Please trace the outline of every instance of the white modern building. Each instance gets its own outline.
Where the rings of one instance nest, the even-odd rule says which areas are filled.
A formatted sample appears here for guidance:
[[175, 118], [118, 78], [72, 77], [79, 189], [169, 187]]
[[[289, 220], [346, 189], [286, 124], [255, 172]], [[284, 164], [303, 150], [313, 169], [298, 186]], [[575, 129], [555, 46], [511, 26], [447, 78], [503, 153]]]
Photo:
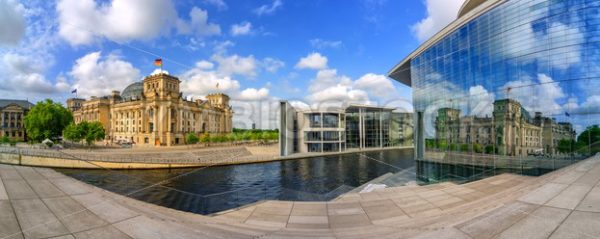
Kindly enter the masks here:
[[281, 101], [280, 106], [280, 155], [285, 156], [297, 153], [308, 153], [341, 152], [351, 149], [382, 148], [397, 146], [413, 140], [411, 139], [398, 140], [408, 134], [404, 133], [413, 131], [399, 128], [413, 124], [395, 124], [394, 118], [409, 118], [410, 113], [392, 113], [394, 108], [379, 107], [364, 105], [351, 105], [332, 109], [318, 110], [298, 110], [286, 101]]

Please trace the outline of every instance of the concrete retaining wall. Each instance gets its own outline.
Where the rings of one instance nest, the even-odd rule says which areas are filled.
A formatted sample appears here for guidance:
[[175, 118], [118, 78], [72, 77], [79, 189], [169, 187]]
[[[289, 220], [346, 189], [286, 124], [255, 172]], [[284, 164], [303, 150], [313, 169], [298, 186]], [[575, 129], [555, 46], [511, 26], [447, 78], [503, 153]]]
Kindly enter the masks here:
[[110, 162], [88, 161], [69, 159], [46, 157], [32, 156], [4, 153], [0, 153], [0, 163], [5, 164], [42, 167], [63, 168], [88, 169], [156, 169], [179, 168], [186, 168], [206, 166], [201, 164], [159, 164], [137, 163], [122, 163]]

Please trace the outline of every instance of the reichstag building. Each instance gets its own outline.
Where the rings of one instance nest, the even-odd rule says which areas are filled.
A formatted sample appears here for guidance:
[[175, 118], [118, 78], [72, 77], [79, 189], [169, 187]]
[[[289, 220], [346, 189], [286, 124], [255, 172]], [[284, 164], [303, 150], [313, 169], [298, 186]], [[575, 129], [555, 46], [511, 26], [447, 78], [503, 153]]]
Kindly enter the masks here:
[[93, 97], [87, 100], [77, 98], [67, 99], [67, 106], [73, 113], [75, 123], [86, 121], [98, 121], [102, 123], [106, 131], [108, 143], [131, 143], [140, 146], [167, 146], [184, 144], [186, 134], [193, 133], [200, 135], [204, 133], [217, 134], [230, 133], [232, 129], [232, 120], [233, 112], [229, 102], [229, 96], [221, 93], [209, 94], [205, 100], [198, 99], [194, 101], [186, 100], [180, 91], [180, 80], [176, 77], [163, 73], [157, 73], [146, 77], [143, 81], [134, 83], [125, 88], [122, 92], [114, 91], [109, 96]]

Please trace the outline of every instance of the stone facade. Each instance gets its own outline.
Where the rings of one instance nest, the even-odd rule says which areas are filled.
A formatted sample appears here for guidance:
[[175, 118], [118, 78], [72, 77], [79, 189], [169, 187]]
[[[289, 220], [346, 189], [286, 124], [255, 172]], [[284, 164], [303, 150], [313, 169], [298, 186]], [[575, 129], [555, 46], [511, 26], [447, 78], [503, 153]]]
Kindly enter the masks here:
[[185, 144], [185, 134], [194, 133], [199, 135], [203, 133], [219, 134], [232, 132], [232, 120], [233, 112], [229, 103], [229, 97], [221, 93], [207, 95], [205, 100], [189, 101], [183, 98], [180, 88], [180, 79], [164, 73], [159, 73], [148, 76], [141, 82], [137, 82], [127, 87], [121, 94], [114, 90], [110, 96], [92, 97], [88, 100], [74, 99], [69, 99], [66, 106], [73, 111], [75, 122], [88, 121], [100, 121], [107, 131], [107, 140], [113, 143], [120, 142], [126, 142], [141, 145], [167, 146]]
[[5, 136], [12, 140], [21, 141], [26, 141], [27, 138], [24, 126], [24, 118], [33, 105], [33, 104], [27, 101], [23, 100], [5, 100], [1, 99], [0, 102], [0, 124], [1, 122], [0, 138]]

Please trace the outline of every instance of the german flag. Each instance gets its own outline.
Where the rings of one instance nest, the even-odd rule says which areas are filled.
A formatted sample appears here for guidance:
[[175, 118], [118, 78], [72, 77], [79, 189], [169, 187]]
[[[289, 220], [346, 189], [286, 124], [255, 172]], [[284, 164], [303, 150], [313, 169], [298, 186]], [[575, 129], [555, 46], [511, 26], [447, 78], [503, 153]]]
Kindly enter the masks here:
[[157, 58], [156, 60], [155, 58], [154, 65], [158, 67], [162, 67], [162, 60], [161, 58]]

